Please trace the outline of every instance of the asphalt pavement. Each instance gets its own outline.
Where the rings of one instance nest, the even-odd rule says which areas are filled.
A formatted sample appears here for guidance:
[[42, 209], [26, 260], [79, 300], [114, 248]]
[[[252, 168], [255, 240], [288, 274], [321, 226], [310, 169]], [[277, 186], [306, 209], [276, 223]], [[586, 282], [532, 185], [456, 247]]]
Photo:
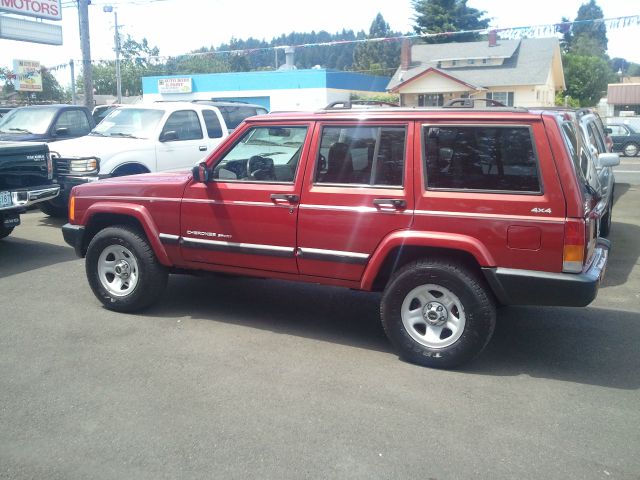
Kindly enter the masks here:
[[[164, 300], [142, 315], [117, 314], [103, 309], [88, 288], [83, 262], [63, 241], [59, 223], [36, 211], [23, 215], [23, 223], [0, 247], [0, 479], [439, 479], [640, 479], [640, 186], [618, 173], [611, 239], [613, 246], [604, 284], [595, 302], [587, 308], [501, 308], [495, 336], [481, 357], [460, 371], [437, 371], [399, 361], [388, 344], [378, 318], [379, 296], [350, 290], [268, 280], [215, 277], [172, 276]], [[625, 160], [620, 170], [637, 168]]]
[[628, 157], [620, 156], [620, 165], [614, 168], [614, 172], [617, 183], [636, 185], [640, 185], [640, 157]]

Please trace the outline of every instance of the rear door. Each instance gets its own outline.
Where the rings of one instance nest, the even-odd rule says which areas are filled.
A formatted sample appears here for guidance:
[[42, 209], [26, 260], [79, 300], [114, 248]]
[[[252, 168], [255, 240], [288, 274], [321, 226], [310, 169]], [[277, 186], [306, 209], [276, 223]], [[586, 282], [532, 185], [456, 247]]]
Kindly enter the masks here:
[[413, 152], [408, 146], [412, 144], [413, 133], [409, 122], [389, 121], [383, 122], [322, 123], [318, 125], [311, 152], [312, 157], [306, 172], [300, 207], [298, 230], [298, 266], [301, 274], [350, 280], [359, 280], [370, 257], [378, 245], [390, 232], [410, 228], [414, 206], [411, 167]]

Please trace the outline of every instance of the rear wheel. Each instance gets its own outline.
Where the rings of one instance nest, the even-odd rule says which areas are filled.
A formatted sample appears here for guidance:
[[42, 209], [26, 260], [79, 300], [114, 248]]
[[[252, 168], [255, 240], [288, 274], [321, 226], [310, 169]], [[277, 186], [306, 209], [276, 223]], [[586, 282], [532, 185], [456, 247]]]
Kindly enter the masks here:
[[638, 144], [634, 143], [627, 143], [623, 148], [623, 152], [625, 156], [629, 157], [633, 157], [637, 155], [640, 150], [640, 148]]
[[148, 307], [160, 298], [166, 286], [168, 275], [167, 271], [158, 261], [143, 233], [136, 229], [126, 226], [108, 227], [98, 233], [89, 244], [86, 257], [86, 271], [89, 283], [95, 295], [107, 309], [123, 312], [134, 312]]
[[14, 228], [15, 227], [6, 228], [8, 227], [0, 226], [0, 239], [6, 238], [8, 236], [13, 232]]
[[382, 322], [387, 335], [402, 357], [411, 362], [430, 367], [447, 368], [458, 366], [472, 359], [482, 351], [492, 336], [495, 325], [495, 303], [480, 278], [462, 265], [443, 259], [423, 259], [407, 265], [392, 278], [384, 292], [381, 307]]

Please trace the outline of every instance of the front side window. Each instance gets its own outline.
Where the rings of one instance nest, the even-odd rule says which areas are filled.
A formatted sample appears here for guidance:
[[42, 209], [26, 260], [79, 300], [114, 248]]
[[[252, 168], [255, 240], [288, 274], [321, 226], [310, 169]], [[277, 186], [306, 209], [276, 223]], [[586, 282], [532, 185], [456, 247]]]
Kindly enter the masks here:
[[[181, 141], [194, 140], [203, 138], [203, 135], [200, 121], [196, 112], [192, 110], [183, 110], [172, 113], [167, 120], [162, 132], [161, 137], [167, 137], [170, 135], [174, 140]], [[169, 134], [169, 132], [175, 132], [175, 134]]]
[[307, 131], [307, 126], [293, 127], [270, 126], [251, 128], [244, 135], [216, 164], [213, 171], [213, 178], [222, 181], [246, 181], [279, 182], [293, 183]]
[[609, 128], [611, 128], [612, 134], [613, 135], [621, 136], [628, 135], [628, 132], [625, 127], [624, 127], [620, 125], [610, 125]]
[[426, 183], [427, 189], [438, 189], [521, 192], [530, 192], [537, 193], [541, 191], [537, 161], [530, 128], [526, 126], [425, 126], [423, 131]]
[[314, 180], [316, 184], [331, 184], [385, 186], [402, 186], [405, 158], [406, 128], [402, 126], [364, 126], [350, 127], [327, 127], [323, 128], [319, 155], [317, 161]]
[[87, 135], [91, 129], [88, 119], [84, 112], [79, 110], [66, 110], [60, 114], [55, 126], [55, 129], [63, 128], [67, 130], [67, 135], [72, 136], [80, 136]]

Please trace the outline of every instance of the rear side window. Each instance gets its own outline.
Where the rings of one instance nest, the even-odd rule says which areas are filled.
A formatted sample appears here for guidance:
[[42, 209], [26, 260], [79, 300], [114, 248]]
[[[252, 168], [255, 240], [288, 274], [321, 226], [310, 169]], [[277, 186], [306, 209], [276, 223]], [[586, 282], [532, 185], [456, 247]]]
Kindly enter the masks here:
[[221, 138], [223, 135], [222, 128], [219, 120], [215, 112], [211, 110], [203, 110], [202, 114], [204, 119], [209, 139], [210, 138]]
[[441, 189], [507, 192], [525, 192], [540, 193], [541, 187], [537, 161], [530, 128], [526, 126], [425, 126], [423, 131], [426, 184], [427, 189]]
[[322, 131], [321, 145], [315, 172], [315, 183], [320, 184], [364, 185], [375, 186], [392, 186], [399, 187], [403, 185], [403, 177], [405, 158], [406, 130], [405, 126], [362, 126], [354, 127], [347, 126], [343, 127], [325, 127]]

